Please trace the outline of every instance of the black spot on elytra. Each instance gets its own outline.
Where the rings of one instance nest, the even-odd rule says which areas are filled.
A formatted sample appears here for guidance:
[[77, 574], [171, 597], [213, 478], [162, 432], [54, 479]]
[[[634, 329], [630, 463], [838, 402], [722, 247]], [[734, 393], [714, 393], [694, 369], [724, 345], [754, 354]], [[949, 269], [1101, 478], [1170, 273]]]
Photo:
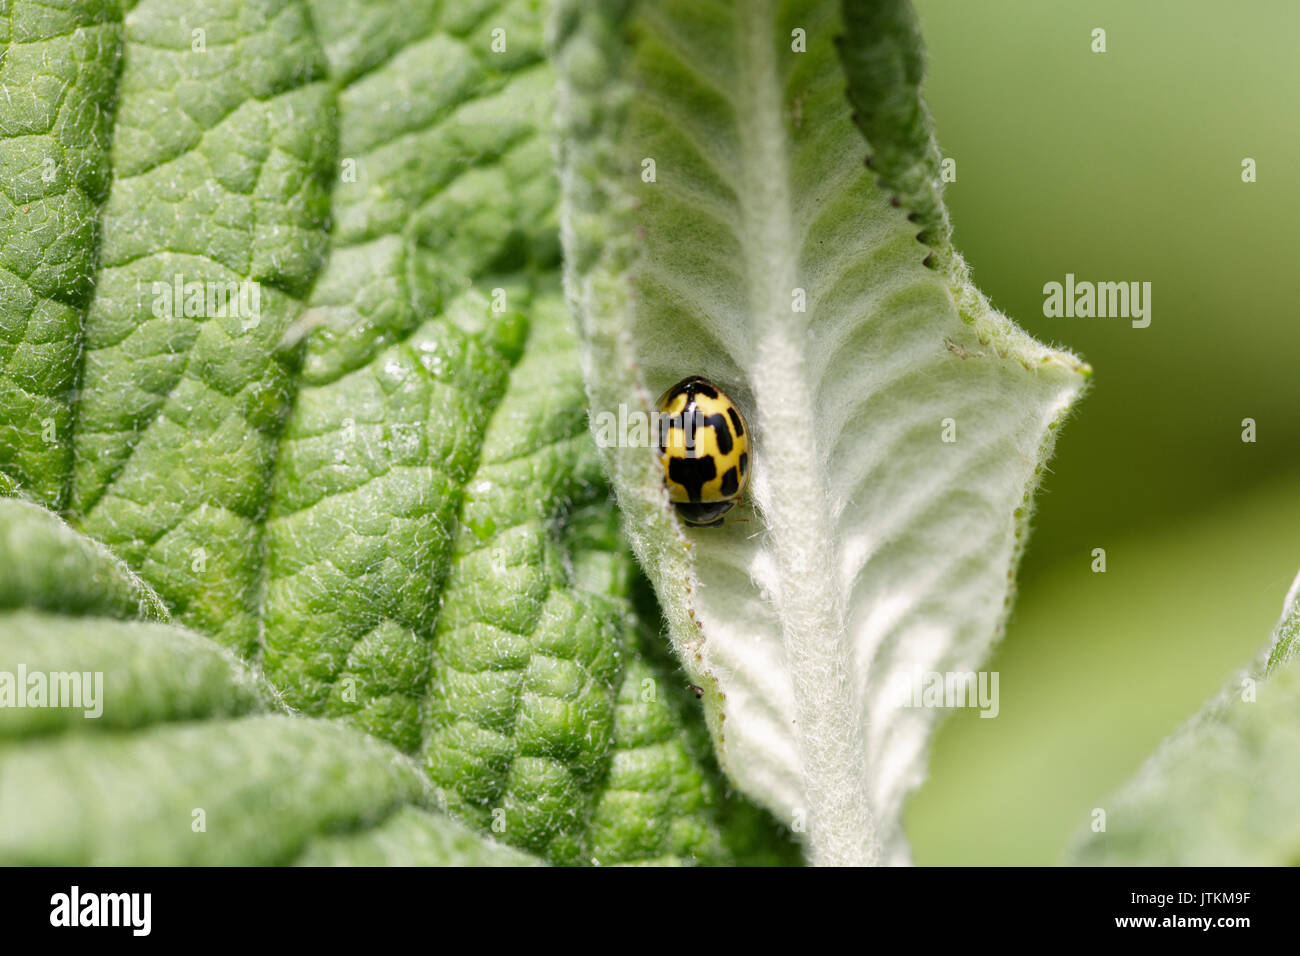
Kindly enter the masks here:
[[727, 412], [733, 426], [736, 437], [742, 437], [745, 433], [742, 422], [738, 413], [734, 407], [728, 407]]
[[741, 476], [743, 476], [747, 473], [748, 465], [748, 454], [745, 452], [741, 452], [739, 460], [739, 471]]
[[703, 485], [717, 477], [716, 465], [711, 457], [699, 458], [673, 458], [669, 460], [669, 478], [686, 489], [691, 502], [697, 503], [701, 502]]
[[[726, 417], [719, 413], [711, 416], [703, 416], [697, 415], [697, 437], [699, 428], [710, 427], [714, 429], [719, 452], [723, 455], [728, 455], [732, 452], [733, 443]], [[698, 447], [698, 436], [695, 443]]]
[[729, 498], [735, 496], [739, 489], [739, 483], [737, 470], [734, 466], [723, 473], [721, 484], [721, 494]]

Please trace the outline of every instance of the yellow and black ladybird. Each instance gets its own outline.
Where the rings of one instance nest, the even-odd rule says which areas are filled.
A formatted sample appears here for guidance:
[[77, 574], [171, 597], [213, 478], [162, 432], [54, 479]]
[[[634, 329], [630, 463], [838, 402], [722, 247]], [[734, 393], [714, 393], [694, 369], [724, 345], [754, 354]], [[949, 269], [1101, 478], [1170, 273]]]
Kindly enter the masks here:
[[692, 376], [684, 379], [666, 391], [658, 401], [658, 445], [670, 498], [684, 522], [696, 526], [717, 526], [742, 496], [748, 482], [751, 459], [750, 433], [740, 408], [718, 387], [702, 377]]

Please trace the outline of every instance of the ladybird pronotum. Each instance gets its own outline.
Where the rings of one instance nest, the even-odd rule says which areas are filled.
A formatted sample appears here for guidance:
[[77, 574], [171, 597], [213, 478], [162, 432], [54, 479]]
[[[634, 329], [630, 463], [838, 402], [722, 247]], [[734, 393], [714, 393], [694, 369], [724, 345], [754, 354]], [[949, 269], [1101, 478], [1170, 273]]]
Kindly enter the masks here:
[[748, 483], [751, 461], [750, 433], [743, 414], [735, 402], [713, 383], [699, 376], [690, 376], [665, 391], [657, 403], [659, 414], [658, 445], [670, 498], [682, 519], [689, 525], [712, 527], [722, 524], [723, 517], [739, 501]]

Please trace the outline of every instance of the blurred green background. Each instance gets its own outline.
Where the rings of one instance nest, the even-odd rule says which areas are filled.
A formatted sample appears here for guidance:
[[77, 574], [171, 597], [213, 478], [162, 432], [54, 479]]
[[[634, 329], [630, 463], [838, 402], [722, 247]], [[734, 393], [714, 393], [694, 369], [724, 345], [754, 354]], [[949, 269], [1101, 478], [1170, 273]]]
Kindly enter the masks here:
[[[1300, 242], [1300, 5], [1288, 0], [1116, 0], [1082, 3], [1036, 0], [915, 0], [929, 52], [928, 96], [943, 153], [957, 161], [957, 181], [946, 188], [957, 244], [993, 304], [1038, 337], [1081, 353], [1096, 369], [1092, 389], [1067, 425], [1039, 497], [1031, 542], [1020, 570], [1020, 594], [1004, 640], [988, 667], [1000, 672], [1001, 715], [991, 721], [960, 710], [944, 724], [934, 744], [930, 778], [908, 807], [915, 861], [922, 864], [1048, 864], [1060, 862], [1067, 840], [1173, 729], [1263, 647], [1300, 562], [1300, 319], [1295, 280]], [[1133, 330], [1126, 319], [1044, 318], [1042, 286], [1067, 274], [1094, 281], [1151, 281], [1151, 327]], [[1106, 548], [1107, 573], [1091, 573], [1091, 550]], [[1257, 420], [1257, 443], [1241, 442], [1241, 420]], [[1240, 180], [1245, 156], [1257, 160], [1257, 183]], [[1107, 30], [1107, 53], [1090, 51], [1095, 27]]]

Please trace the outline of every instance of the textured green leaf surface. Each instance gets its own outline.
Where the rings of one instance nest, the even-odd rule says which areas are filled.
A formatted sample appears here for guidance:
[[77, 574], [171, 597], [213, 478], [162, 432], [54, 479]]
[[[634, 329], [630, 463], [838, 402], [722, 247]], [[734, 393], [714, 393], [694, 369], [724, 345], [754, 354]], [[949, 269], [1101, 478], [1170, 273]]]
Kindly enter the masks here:
[[[720, 384], [746, 409], [754, 440], [752, 493], [722, 529], [686, 529], [673, 515], [653, 451], [625, 440], [607, 454], [632, 546], [656, 586], [680, 659], [704, 693], [713, 739], [729, 776], [783, 820], [801, 828], [815, 862], [858, 864], [907, 860], [901, 821], [903, 799], [922, 777], [926, 744], [939, 710], [903, 706], [897, 688], [930, 673], [975, 671], [1002, 628], [1031, 500], [1060, 423], [1084, 385], [1088, 366], [1026, 337], [970, 286], [959, 257], [936, 264], [899, 196], [940, 220], [933, 142], [918, 94], [920, 54], [909, 11], [894, 4], [645, 0], [614, 4], [573, 0], [560, 5], [554, 25], [567, 290], [581, 319], [592, 416], [649, 410], [654, 396], [687, 374], [701, 374]], [[879, 183], [864, 163], [878, 155], [889, 178]], [[867, 139], [852, 121], [850, 97]]]
[[[263, 547], [258, 523], [268, 504], [279, 431], [294, 391], [290, 356], [279, 345], [300, 310], [325, 256], [331, 173], [336, 149], [335, 98], [306, 5], [282, 0], [245, 0], [196, 4], [179, 0], [142, 0], [128, 16], [111, 157], [113, 181], [103, 210], [95, 294], [85, 321], [83, 370], [73, 440], [74, 472], [69, 503], [84, 529], [112, 547], [156, 586], [181, 621], [211, 634], [247, 656], [257, 644], [262, 562], [248, 559]], [[261, 289], [260, 319], [155, 316], [155, 282], [170, 288], [179, 275], [186, 282], [257, 281]], [[193, 49], [193, 29], [206, 30], [204, 53]]]
[[[636, 575], [588, 434], [576, 339], [560, 289], [555, 177], [548, 128], [554, 83], [540, 44], [545, 11], [529, 0], [437, 5], [418, 0], [147, 0], [119, 5], [12, 1], [4, 8], [0, 145], [24, 171], [42, 165], [35, 132], [68, 174], [51, 185], [26, 173], [22, 188], [72, 205], [43, 212], [51, 227], [36, 230], [17, 204], [6, 205], [0, 276], [31, 295], [0, 297], [0, 491], [26, 499], [0, 502], [0, 651], [35, 668], [104, 671], [106, 708], [98, 724], [65, 711], [15, 711], [0, 722], [6, 858], [30, 862], [291, 862], [444, 862], [460, 857], [469, 833], [428, 810], [439, 806], [479, 831], [557, 863], [792, 861], [797, 851], [767, 818], [727, 791], [677, 665], [653, 653], [657, 610], [630, 605]], [[178, 281], [258, 285], [258, 315], [171, 314], [158, 296]], [[188, 828], [198, 806], [233, 830], [205, 843]]]
[[164, 721], [246, 713], [266, 706], [270, 694], [235, 657], [207, 639], [174, 626], [80, 618], [20, 611], [0, 614], [0, 659], [8, 668], [20, 663], [29, 672], [103, 674], [102, 714], [87, 721], [83, 708], [0, 708], [0, 737], [20, 737], [46, 732], [77, 730], [90, 732], [128, 729]]
[[[335, 843], [383, 846], [393, 833], [412, 828], [422, 834], [407, 862], [474, 865], [531, 859], [474, 835], [432, 809], [437, 797], [419, 766], [387, 744], [338, 722], [285, 716], [274, 689], [224, 647], [205, 637], [171, 624], [131, 619], [122, 607], [69, 603], [65, 612], [0, 609], [0, 699], [16, 690], [30, 703], [31, 684], [17, 682], [18, 675], [52, 675], [73, 673], [98, 682], [96, 713], [85, 707], [18, 707], [11, 698], [0, 710], [0, 864], [199, 864], [204, 865], [324, 862]], [[91, 580], [122, 573], [120, 562], [52, 517], [34, 519], [35, 505], [3, 500], [4, 529], [24, 528], [22, 557], [0, 549], [0, 580], [13, 581], [32, 556], [57, 568], [59, 555], [75, 555]], [[62, 578], [27, 576], [27, 598], [33, 607], [51, 606], [67, 594]], [[154, 613], [152, 604], [140, 603], [142, 614]]]
[[876, 183], [894, 193], [891, 198], [909, 211], [909, 220], [919, 227], [918, 237], [938, 253], [927, 264], [945, 270], [951, 262], [951, 229], [941, 193], [940, 156], [929, 111], [921, 95], [924, 76], [924, 53], [915, 13], [909, 0], [878, 0], [870, 2], [843, 2], [844, 34], [837, 44], [847, 80], [847, 93], [854, 110], [852, 118], [865, 137], [870, 151], [866, 164], [879, 177]]
[[1256, 665], [1233, 677], [1218, 696], [1163, 744], [1131, 781], [1103, 803], [1105, 831], [1083, 826], [1066, 858], [1079, 865], [1208, 866], [1300, 866], [1300, 821], [1295, 813], [1300, 796], [1300, 674], [1294, 642], [1300, 631], [1300, 581], [1299, 577], [1289, 595], [1268, 652]]
[[1274, 633], [1268, 659], [1268, 667], [1273, 670], [1293, 661], [1300, 649], [1300, 575], [1298, 575], [1284, 602], [1284, 609]]
[[514, 849], [486, 841], [444, 816], [407, 807], [395, 813], [377, 827], [363, 833], [317, 838], [310, 842], [295, 864], [303, 866], [539, 866], [538, 859]]
[[169, 616], [159, 596], [107, 548], [81, 535], [55, 515], [33, 503], [16, 499], [0, 499], [0, 564], [6, 571], [0, 578], [0, 608], [9, 609], [31, 606], [57, 612], [94, 614], [107, 617], [164, 620]]
[[5, 411], [0, 425], [0, 482], [21, 485], [31, 497], [53, 507], [63, 503], [72, 466], [71, 426], [81, 327], [92, 293], [97, 244], [96, 215], [109, 187], [108, 143], [123, 34], [120, 12], [114, 0], [62, 0], [58, 2], [7, 1], [0, 5], [0, 183], [0, 407]]

